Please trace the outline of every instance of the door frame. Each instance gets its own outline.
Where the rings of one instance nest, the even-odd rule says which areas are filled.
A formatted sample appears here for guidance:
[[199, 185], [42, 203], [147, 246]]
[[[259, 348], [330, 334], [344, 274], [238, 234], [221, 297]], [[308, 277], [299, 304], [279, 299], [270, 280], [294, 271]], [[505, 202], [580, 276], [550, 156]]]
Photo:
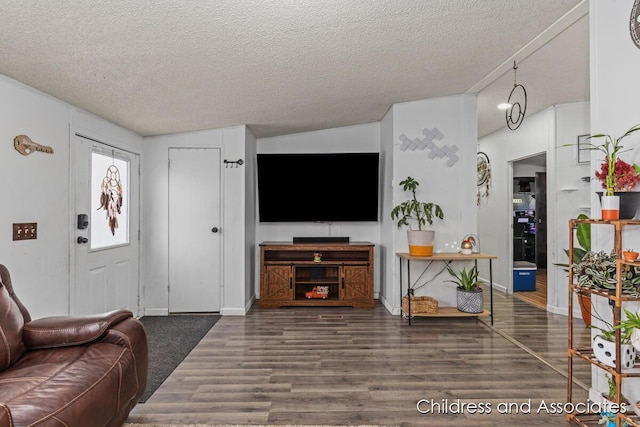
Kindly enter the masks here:
[[70, 133], [69, 150], [69, 224], [69, 272], [68, 295], [68, 314], [72, 314], [76, 312], [76, 267], [76, 250], [79, 246], [76, 241], [77, 236], [76, 217], [76, 164], [80, 160], [76, 158], [74, 145], [79, 137], [101, 145], [107, 148], [134, 155], [138, 157], [138, 219], [138, 232], [136, 237], [135, 232], [131, 232], [130, 239], [134, 237], [138, 239], [138, 262], [137, 305], [136, 309], [138, 317], [142, 316], [144, 310], [142, 302], [144, 297], [143, 292], [142, 279], [144, 275], [142, 258], [143, 254], [143, 242], [141, 236], [142, 222], [141, 224], [142, 212], [142, 181], [141, 177], [142, 165], [141, 153], [132, 149], [132, 147], [112, 141], [106, 142], [78, 131]]

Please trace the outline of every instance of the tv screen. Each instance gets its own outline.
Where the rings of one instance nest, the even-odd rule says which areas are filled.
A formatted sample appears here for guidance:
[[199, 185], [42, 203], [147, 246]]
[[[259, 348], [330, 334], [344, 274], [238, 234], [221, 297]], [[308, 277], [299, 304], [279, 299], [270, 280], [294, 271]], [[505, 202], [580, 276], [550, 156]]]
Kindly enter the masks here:
[[378, 201], [379, 153], [338, 153], [336, 154], [257, 154], [257, 165], [259, 217], [260, 222], [329, 222], [378, 221]]

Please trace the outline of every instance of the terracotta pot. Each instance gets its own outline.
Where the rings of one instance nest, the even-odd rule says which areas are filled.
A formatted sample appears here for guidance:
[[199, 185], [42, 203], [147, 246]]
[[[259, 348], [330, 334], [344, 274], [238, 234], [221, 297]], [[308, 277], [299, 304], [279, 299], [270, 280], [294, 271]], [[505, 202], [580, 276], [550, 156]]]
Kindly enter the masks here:
[[582, 319], [589, 328], [591, 325], [591, 300], [590, 295], [586, 294], [578, 294], [578, 305], [579, 303]]
[[636, 261], [639, 255], [640, 255], [638, 252], [632, 251], [624, 251], [623, 253], [623, 257], [625, 261]]

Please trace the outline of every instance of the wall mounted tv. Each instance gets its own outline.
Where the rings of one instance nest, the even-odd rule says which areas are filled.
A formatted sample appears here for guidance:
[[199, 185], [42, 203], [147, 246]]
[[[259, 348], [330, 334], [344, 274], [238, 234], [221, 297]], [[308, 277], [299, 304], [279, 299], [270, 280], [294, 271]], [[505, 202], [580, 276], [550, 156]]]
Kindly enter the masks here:
[[378, 221], [379, 180], [379, 153], [350, 153], [306, 154], [257, 154], [257, 165], [259, 217], [260, 222], [333, 222]]

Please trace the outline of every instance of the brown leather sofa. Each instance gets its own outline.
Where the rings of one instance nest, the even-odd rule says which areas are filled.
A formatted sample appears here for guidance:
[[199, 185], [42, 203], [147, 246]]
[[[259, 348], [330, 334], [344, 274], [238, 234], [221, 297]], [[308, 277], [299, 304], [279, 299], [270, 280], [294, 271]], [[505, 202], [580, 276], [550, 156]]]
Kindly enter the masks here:
[[0, 263], [0, 427], [36, 426], [75, 427], [121, 426], [145, 390], [147, 380], [148, 354], [147, 338], [143, 325], [125, 309], [97, 315], [50, 317], [32, 321], [29, 313], [14, 293], [8, 269]]

